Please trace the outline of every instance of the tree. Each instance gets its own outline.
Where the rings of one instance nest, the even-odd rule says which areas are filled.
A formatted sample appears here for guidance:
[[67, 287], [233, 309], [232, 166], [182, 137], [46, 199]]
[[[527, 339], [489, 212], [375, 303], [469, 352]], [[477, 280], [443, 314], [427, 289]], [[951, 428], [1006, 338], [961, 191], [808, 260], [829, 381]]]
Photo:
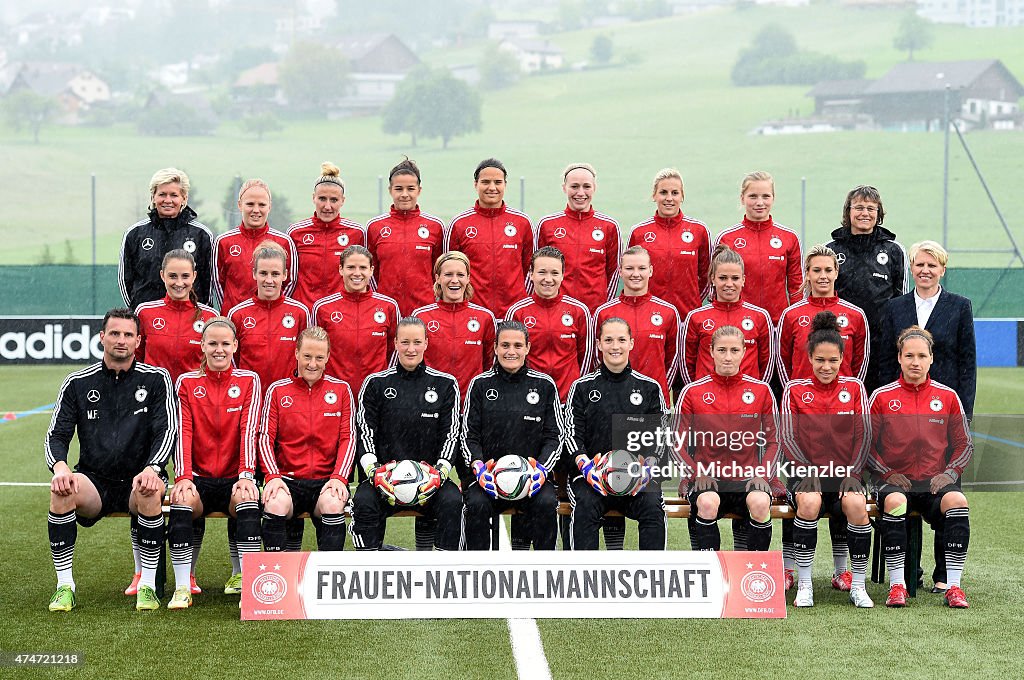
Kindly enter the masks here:
[[288, 99], [290, 106], [299, 110], [326, 112], [327, 107], [345, 94], [349, 70], [349, 62], [338, 48], [308, 43], [300, 43], [293, 46], [281, 63], [278, 72], [279, 83]]
[[240, 126], [243, 131], [247, 133], [256, 135], [258, 141], [262, 141], [264, 135], [269, 132], [275, 132], [283, 130], [284, 127], [281, 121], [271, 112], [264, 112], [246, 115], [240, 122]]
[[898, 50], [908, 52], [907, 61], [913, 61], [914, 52], [927, 48], [933, 41], [934, 37], [931, 22], [910, 10], [901, 19], [898, 30], [892, 45]]
[[606, 64], [611, 61], [613, 54], [613, 44], [611, 38], [604, 34], [595, 36], [590, 49], [590, 55], [594, 62], [600, 64]]
[[79, 264], [75, 254], [70, 239], [65, 239], [64, 244], [64, 256], [62, 264], [71, 265]]
[[4, 117], [9, 126], [16, 131], [27, 129], [32, 133], [34, 143], [38, 144], [40, 131], [44, 124], [52, 118], [58, 106], [56, 99], [38, 94], [29, 90], [21, 90], [8, 96], [3, 102]]
[[520, 71], [519, 62], [511, 52], [499, 48], [498, 44], [492, 43], [487, 49], [484, 54], [479, 67], [481, 85], [488, 89], [500, 89], [510, 86], [518, 79]]
[[137, 124], [138, 129], [141, 134], [156, 136], [192, 136], [213, 134], [218, 122], [211, 117], [200, 112], [181, 101], [170, 101], [162, 106], [150, 109], [143, 113]]
[[51, 265], [56, 264], [56, 260], [48, 243], [44, 245], [40, 254], [36, 261], [36, 265]]
[[441, 138], [443, 148], [447, 149], [451, 138], [481, 130], [481, 105], [478, 93], [463, 81], [456, 78], [446, 69], [433, 70], [424, 66], [413, 73], [399, 86], [394, 97], [385, 110], [382, 125], [385, 133], [396, 134], [406, 132], [412, 134], [414, 143], [417, 137]]

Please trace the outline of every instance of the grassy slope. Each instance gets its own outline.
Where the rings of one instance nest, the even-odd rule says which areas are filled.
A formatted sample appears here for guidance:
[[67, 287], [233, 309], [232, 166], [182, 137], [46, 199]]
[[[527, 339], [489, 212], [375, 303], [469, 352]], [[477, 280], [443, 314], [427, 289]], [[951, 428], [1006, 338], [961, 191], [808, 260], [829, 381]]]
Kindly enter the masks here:
[[[323, 158], [338, 161], [349, 184], [347, 214], [363, 221], [377, 212], [377, 177], [408, 151], [425, 170], [424, 208], [446, 219], [473, 201], [470, 170], [480, 158], [496, 154], [511, 168], [510, 204], [519, 207], [518, 176], [528, 177], [526, 210], [536, 218], [561, 205], [558, 177], [565, 162], [585, 157], [597, 165], [602, 180], [597, 207], [617, 217], [625, 228], [651, 212], [649, 179], [660, 166], [675, 165], [683, 171], [688, 191], [687, 212], [705, 220], [714, 233], [739, 217], [736, 195], [743, 172], [767, 167], [778, 177], [776, 219], [796, 228], [800, 222], [800, 177], [807, 177], [807, 242], [822, 241], [836, 223], [845, 192], [856, 183], [873, 183], [883, 191], [892, 226], [905, 243], [941, 233], [942, 136], [933, 134], [853, 133], [778, 137], [749, 137], [748, 132], [763, 120], [812, 109], [804, 87], [730, 88], [729, 71], [737, 53], [761, 25], [772, 20], [789, 26], [803, 47], [866, 60], [870, 76], [878, 77], [903, 57], [890, 47], [899, 13], [818, 6], [803, 9], [761, 8], [740, 12], [731, 9], [609, 29], [618, 55], [643, 54], [639, 64], [523, 79], [515, 88], [485, 96], [484, 132], [457, 140], [443, 153], [434, 140], [410, 150], [406, 138], [381, 135], [378, 118], [289, 124], [284, 132], [258, 143], [226, 124], [214, 138], [140, 138], [127, 126], [98, 130], [49, 128], [38, 147], [6, 131], [0, 141], [10, 162], [0, 167], [0, 181], [11, 196], [32, 198], [7, 204], [0, 216], [0, 237], [6, 244], [2, 262], [32, 262], [38, 255], [44, 233], [59, 255], [62, 239], [71, 238], [81, 260], [86, 258], [89, 228], [89, 172], [99, 175], [100, 261], [115, 262], [121, 232], [143, 212], [146, 181], [155, 168], [173, 164], [188, 169], [204, 203], [203, 214], [213, 214], [233, 175], [261, 175], [297, 209], [306, 205], [310, 182]], [[953, 141], [950, 216], [952, 247], [1003, 246], [1007, 243], [963, 154]], [[999, 57], [1018, 75], [1024, 74], [1024, 29], [976, 30], [939, 26], [934, 47], [918, 56], [923, 60]], [[1010, 201], [1016, 187], [1017, 159], [1024, 150], [1024, 134], [976, 133], [969, 141], [1012, 227], [1022, 214]], [[585, 59], [595, 30], [554, 36], [571, 63]], [[456, 52], [426, 57], [434, 62], [473, 63], [482, 46], [473, 45]], [[956, 264], [986, 264], [982, 257], [962, 255]]]

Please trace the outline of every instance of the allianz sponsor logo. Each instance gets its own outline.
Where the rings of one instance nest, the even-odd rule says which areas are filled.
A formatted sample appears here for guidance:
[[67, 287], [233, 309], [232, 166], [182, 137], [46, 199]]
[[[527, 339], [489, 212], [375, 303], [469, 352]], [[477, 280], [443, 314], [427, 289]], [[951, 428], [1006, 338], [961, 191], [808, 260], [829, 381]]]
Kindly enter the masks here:
[[64, 323], [43, 323], [42, 328], [38, 330], [32, 330], [33, 326], [38, 329], [31, 319], [18, 319], [13, 322], [5, 319], [0, 328], [0, 355], [3, 359], [11, 361], [83, 361], [87, 362], [100, 359], [103, 354], [98, 332], [92, 333], [90, 326], [84, 323], [76, 327], [69, 326], [66, 333]]

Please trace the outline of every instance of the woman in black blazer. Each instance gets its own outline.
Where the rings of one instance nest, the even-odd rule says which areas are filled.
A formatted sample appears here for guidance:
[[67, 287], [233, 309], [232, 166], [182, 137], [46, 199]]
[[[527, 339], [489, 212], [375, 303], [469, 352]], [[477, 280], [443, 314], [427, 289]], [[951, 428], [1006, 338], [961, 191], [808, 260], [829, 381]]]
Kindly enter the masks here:
[[[969, 422], [973, 417], [977, 377], [976, 346], [971, 300], [949, 292], [939, 286], [946, 269], [948, 254], [942, 246], [934, 241], [927, 240], [912, 245], [909, 255], [915, 287], [913, 291], [888, 301], [882, 313], [882, 352], [879, 376], [883, 384], [896, 380], [900, 373], [897, 357], [896, 339], [903, 330], [917, 324], [930, 332], [934, 340], [933, 352], [934, 360], [930, 372], [931, 379], [952, 389], [957, 393]], [[936, 566], [933, 574], [934, 592], [945, 590], [945, 560], [941, 532], [935, 532], [935, 549]]]

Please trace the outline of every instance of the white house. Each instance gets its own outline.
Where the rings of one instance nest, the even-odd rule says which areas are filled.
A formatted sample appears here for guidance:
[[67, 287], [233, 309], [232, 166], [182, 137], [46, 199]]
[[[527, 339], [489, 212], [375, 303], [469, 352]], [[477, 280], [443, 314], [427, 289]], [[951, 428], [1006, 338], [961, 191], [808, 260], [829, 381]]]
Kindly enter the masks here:
[[510, 38], [499, 43], [499, 49], [511, 53], [518, 61], [522, 72], [527, 74], [545, 70], [562, 68], [564, 64], [564, 52], [549, 41], [537, 39]]

